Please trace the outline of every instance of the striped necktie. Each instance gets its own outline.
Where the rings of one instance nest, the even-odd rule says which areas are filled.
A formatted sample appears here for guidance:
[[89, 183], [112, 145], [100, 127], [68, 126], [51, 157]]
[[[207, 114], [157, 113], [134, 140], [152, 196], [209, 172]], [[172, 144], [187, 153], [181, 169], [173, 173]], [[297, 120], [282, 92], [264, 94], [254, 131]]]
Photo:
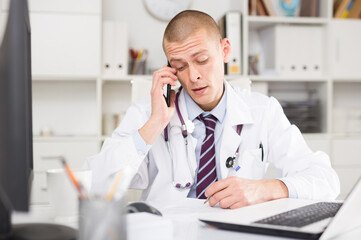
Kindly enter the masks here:
[[197, 177], [196, 194], [197, 198], [201, 199], [205, 199], [205, 190], [213, 183], [217, 180], [216, 168], [215, 151], [215, 147], [214, 132], [216, 124], [217, 118], [210, 114], [206, 116], [199, 115], [199, 119], [205, 123], [206, 129], [206, 135], [202, 144], [198, 170]]

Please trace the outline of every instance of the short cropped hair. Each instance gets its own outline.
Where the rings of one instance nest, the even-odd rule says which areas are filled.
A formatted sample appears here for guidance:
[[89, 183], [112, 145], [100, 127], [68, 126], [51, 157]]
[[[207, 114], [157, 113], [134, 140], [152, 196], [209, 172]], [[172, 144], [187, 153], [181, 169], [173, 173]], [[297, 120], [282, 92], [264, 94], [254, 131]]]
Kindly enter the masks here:
[[216, 40], [222, 41], [222, 37], [217, 24], [212, 17], [205, 13], [200, 11], [192, 10], [186, 10], [177, 14], [168, 24], [165, 30], [163, 38], [163, 49], [165, 52], [165, 41], [170, 42], [181, 42], [188, 38], [189, 36], [202, 29], [206, 30], [209, 36], [210, 37], [214, 37], [215, 41]]

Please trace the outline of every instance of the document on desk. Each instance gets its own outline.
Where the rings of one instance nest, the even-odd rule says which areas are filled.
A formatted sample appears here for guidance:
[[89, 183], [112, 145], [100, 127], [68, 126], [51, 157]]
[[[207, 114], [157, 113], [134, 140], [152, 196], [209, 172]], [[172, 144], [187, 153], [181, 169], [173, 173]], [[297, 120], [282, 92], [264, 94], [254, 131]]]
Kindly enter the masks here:
[[153, 203], [162, 213], [165, 216], [170, 216], [175, 215], [179, 216], [184, 215], [189, 219], [191, 217], [197, 219], [200, 214], [209, 213], [215, 213], [223, 211], [227, 211], [229, 209], [224, 209], [220, 208], [217, 204], [215, 207], [210, 207], [208, 203], [204, 204], [205, 199], [185, 198], [184, 199], [180, 199], [179, 201], [168, 204], [165, 206], [157, 205], [157, 203]]

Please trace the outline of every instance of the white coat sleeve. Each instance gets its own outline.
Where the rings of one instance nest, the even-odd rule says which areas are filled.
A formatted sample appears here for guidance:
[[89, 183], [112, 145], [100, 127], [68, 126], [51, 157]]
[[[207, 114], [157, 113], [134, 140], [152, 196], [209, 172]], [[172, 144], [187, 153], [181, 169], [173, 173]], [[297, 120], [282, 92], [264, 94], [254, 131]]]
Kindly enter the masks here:
[[133, 136], [134, 132], [141, 128], [149, 118], [150, 105], [149, 108], [141, 104], [133, 104], [128, 110], [122, 122], [113, 133], [111, 137], [105, 140], [100, 152], [96, 155], [91, 157], [86, 160], [85, 167], [91, 169], [93, 173], [92, 187], [92, 191], [96, 193], [104, 193], [109, 186], [112, 178], [115, 173], [122, 169], [128, 169], [132, 174], [134, 176], [131, 182], [130, 188], [143, 189], [147, 187], [149, 182], [148, 171], [148, 161], [147, 152], [137, 151], [136, 147], [133, 140]]
[[340, 191], [340, 185], [338, 176], [331, 166], [330, 160], [327, 154], [320, 151], [312, 152], [306, 143], [300, 131], [295, 125], [291, 125], [284, 113], [282, 107], [276, 99], [271, 97], [268, 109], [268, 147], [268, 158], [269, 162], [273, 163], [281, 180], [291, 184], [296, 192], [298, 198], [304, 199], [325, 200], [331, 200], [336, 198]]

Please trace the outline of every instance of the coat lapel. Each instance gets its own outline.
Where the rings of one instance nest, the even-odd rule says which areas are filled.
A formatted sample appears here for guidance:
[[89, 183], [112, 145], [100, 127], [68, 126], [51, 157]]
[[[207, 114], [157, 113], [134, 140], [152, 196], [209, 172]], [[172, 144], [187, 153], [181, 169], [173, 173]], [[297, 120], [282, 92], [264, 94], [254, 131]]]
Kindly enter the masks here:
[[[222, 179], [227, 177], [229, 170], [226, 166], [226, 160], [234, 155], [238, 147], [244, 140], [242, 136], [245, 134], [238, 135], [237, 130], [237, 125], [253, 124], [253, 119], [251, 113], [248, 107], [244, 101], [238, 96], [236, 90], [233, 89], [228, 82], [225, 81], [225, 85], [227, 92], [226, 114], [223, 132], [221, 145], [220, 152], [220, 165], [221, 175]], [[245, 131], [245, 126], [243, 126], [243, 131]]]

